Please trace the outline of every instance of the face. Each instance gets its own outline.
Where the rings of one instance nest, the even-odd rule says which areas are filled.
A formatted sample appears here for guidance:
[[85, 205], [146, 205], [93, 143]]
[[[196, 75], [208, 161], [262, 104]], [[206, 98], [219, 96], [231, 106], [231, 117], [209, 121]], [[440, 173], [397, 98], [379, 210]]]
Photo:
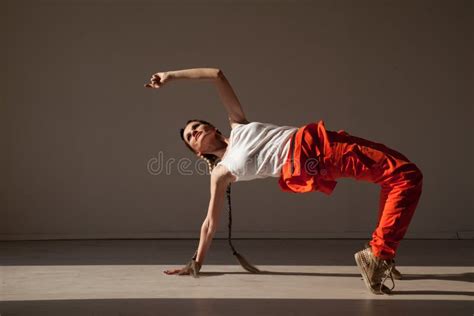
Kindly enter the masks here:
[[211, 148], [212, 148], [211, 144], [215, 139], [217, 132], [217, 128], [201, 123], [197, 121], [193, 121], [186, 126], [184, 130], [184, 137], [187, 143], [198, 153], [205, 153]]

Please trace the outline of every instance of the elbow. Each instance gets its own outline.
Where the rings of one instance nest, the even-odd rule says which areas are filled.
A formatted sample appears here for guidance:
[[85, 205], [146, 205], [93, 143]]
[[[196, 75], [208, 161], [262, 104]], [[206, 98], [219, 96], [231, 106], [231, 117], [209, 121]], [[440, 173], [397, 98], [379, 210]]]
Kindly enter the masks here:
[[202, 228], [207, 235], [211, 234], [213, 235], [217, 230], [217, 225], [210, 221], [206, 220], [203, 225]]
[[225, 78], [222, 70], [218, 68], [215, 70], [217, 70], [216, 75], [216, 79], [221, 79]]
[[209, 225], [207, 231], [209, 235], [214, 235], [216, 233], [217, 229], [217, 225]]
[[214, 235], [217, 230], [217, 225], [211, 222], [210, 222], [207, 227], [207, 233], [210, 235]]

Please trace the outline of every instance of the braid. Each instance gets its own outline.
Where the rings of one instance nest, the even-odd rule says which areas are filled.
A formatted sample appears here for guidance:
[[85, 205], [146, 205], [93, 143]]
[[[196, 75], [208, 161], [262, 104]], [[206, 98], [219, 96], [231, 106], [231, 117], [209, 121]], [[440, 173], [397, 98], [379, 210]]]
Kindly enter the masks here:
[[[211, 173], [215, 166], [218, 159], [217, 156], [213, 155], [206, 154], [201, 156], [200, 157], [207, 162], [209, 170], [209, 173]], [[214, 156], [215, 157], [210, 157], [210, 156]]]
[[229, 183], [229, 185], [227, 188], [226, 193], [228, 204], [229, 213], [228, 226], [228, 241], [231, 248], [233, 252], [233, 255], [236, 255], [237, 252], [233, 246], [231, 240], [232, 222], [231, 203], [231, 186]]
[[241, 254], [237, 252], [232, 244], [231, 237], [232, 226], [231, 199], [231, 184], [229, 184], [227, 188], [226, 192], [228, 203], [229, 216], [228, 225], [228, 241], [233, 253], [237, 258], [242, 267], [246, 270], [252, 273], [260, 273], [261, 271], [256, 267], [250, 264]]

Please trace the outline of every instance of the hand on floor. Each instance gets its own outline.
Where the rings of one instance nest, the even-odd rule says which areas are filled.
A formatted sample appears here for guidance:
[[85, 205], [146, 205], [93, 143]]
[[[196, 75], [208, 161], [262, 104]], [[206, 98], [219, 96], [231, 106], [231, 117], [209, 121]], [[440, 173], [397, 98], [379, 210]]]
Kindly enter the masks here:
[[164, 273], [169, 275], [172, 274], [183, 275], [187, 275], [191, 274], [194, 278], [198, 278], [199, 272], [202, 266], [201, 264], [193, 260], [192, 260], [187, 263], [185, 267], [176, 269], [169, 270], [165, 270]]

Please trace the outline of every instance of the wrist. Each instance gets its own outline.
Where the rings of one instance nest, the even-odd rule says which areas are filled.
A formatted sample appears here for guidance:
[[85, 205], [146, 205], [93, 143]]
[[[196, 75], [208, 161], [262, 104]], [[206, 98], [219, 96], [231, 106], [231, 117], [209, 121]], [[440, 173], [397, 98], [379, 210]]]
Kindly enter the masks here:
[[176, 79], [176, 76], [175, 71], [166, 71], [165, 73], [168, 78], [171, 79]]
[[194, 277], [198, 277], [196, 276], [200, 273], [202, 266], [201, 264], [193, 259], [188, 265], [190, 270]]
[[202, 261], [198, 261], [197, 259], [198, 251], [197, 249], [192, 257], [192, 261], [193, 261], [200, 265], [201, 267], [202, 265]]

